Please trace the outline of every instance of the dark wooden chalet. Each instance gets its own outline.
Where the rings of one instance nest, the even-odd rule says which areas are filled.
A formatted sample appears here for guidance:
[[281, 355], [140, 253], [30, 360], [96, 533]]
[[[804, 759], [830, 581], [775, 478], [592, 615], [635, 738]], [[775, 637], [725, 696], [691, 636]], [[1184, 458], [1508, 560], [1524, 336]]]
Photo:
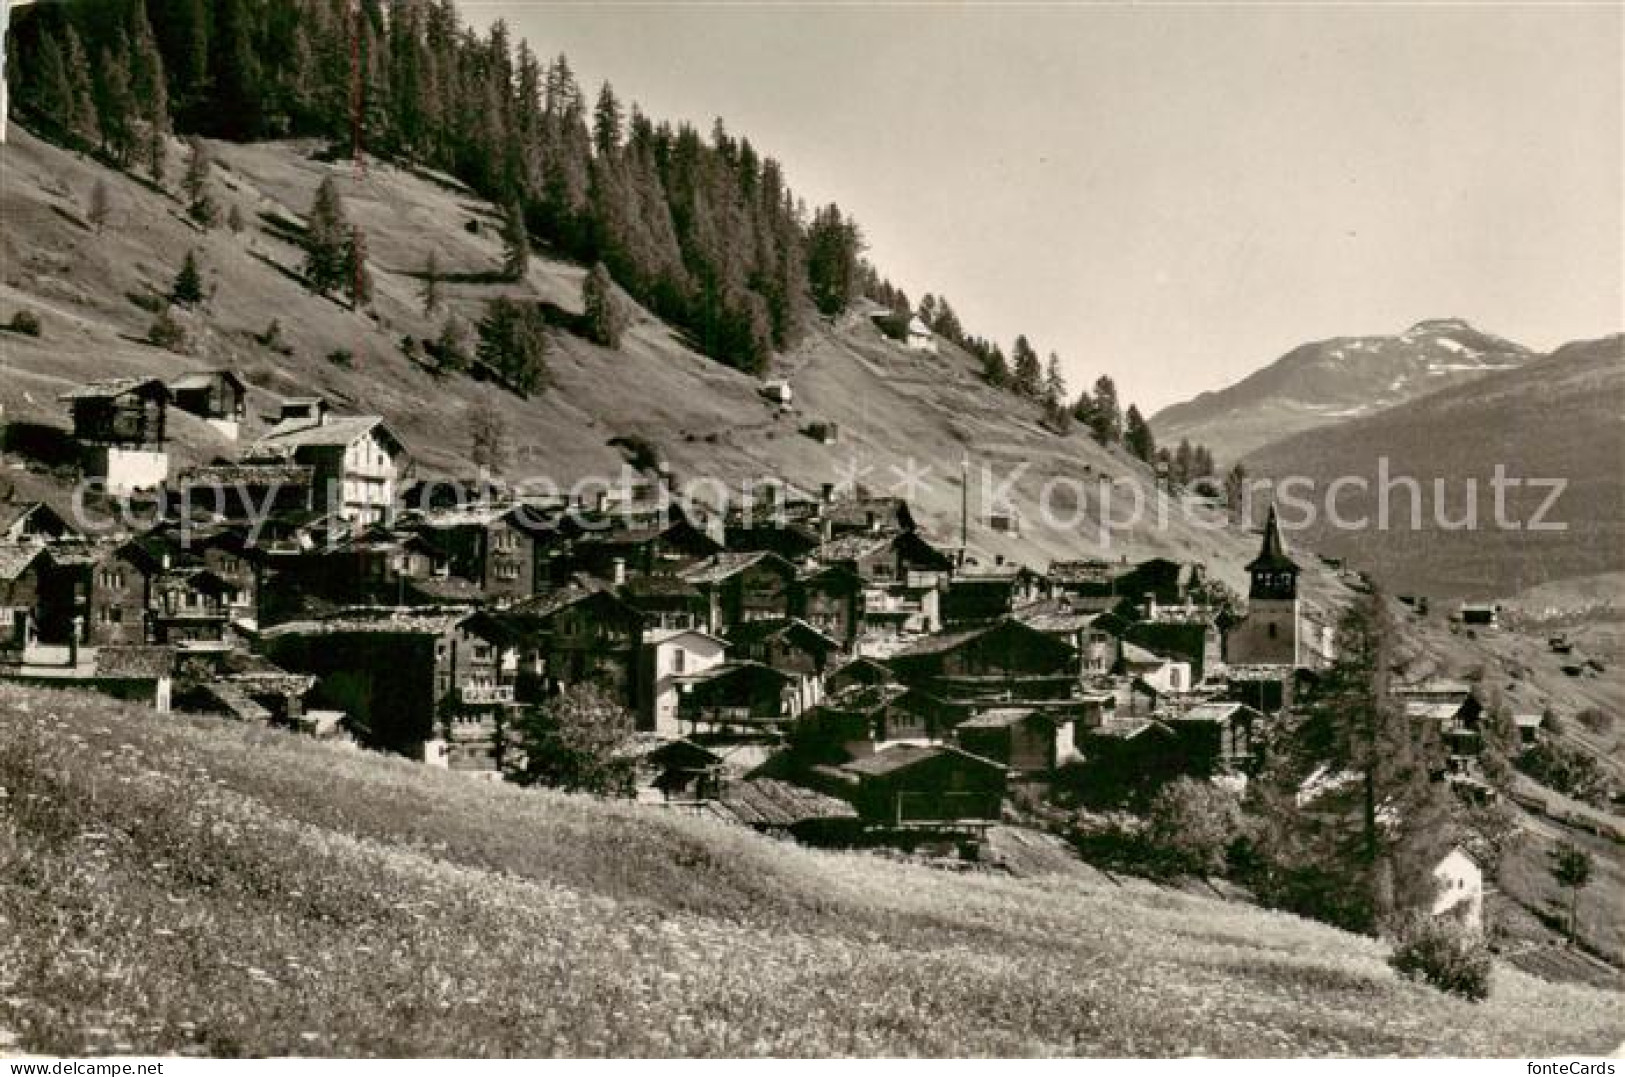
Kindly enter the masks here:
[[1179, 751], [1187, 773], [1208, 778], [1220, 773], [1250, 771], [1261, 757], [1263, 731], [1262, 714], [1242, 703], [1218, 701], [1202, 703], [1167, 717], [1166, 724], [1177, 735]]
[[240, 423], [246, 415], [247, 384], [231, 369], [220, 369], [186, 374], [170, 382], [169, 387], [174, 407], [203, 419], [232, 424]]
[[521, 601], [493, 614], [516, 637], [519, 654], [518, 690], [522, 701], [540, 701], [571, 685], [593, 684], [625, 707], [637, 708], [637, 659], [645, 623], [640, 613], [610, 591], [572, 587]]
[[785, 729], [797, 716], [798, 678], [757, 662], [729, 661], [696, 673], [676, 678], [679, 685], [678, 720], [694, 731]]
[[0, 543], [0, 651], [22, 651], [37, 638], [39, 610], [44, 580], [49, 572], [50, 562], [44, 547], [37, 544]]
[[732, 626], [725, 635], [732, 656], [761, 663], [782, 671], [809, 677], [822, 677], [840, 652], [839, 643], [799, 618], [775, 618], [742, 622]]
[[1070, 716], [1028, 707], [1008, 707], [985, 710], [955, 726], [955, 737], [959, 746], [972, 754], [1004, 764], [1013, 772], [1026, 775], [1046, 775], [1080, 758], [1075, 741], [1074, 721]]
[[846, 649], [852, 648], [862, 628], [865, 605], [863, 580], [850, 570], [837, 566], [818, 569], [804, 574], [798, 579], [794, 606], [799, 616], [825, 634], [836, 640]]
[[220, 463], [183, 470], [172, 485], [172, 508], [177, 515], [189, 519], [201, 515], [237, 522], [256, 520], [271, 516], [308, 512], [314, 507], [314, 472], [311, 466], [282, 462]]
[[707, 600], [707, 630], [720, 634], [731, 626], [754, 620], [781, 619], [793, 615], [798, 571], [788, 561], [771, 552], [725, 553], [717, 554], [681, 572], [681, 577], [696, 588]]
[[630, 578], [619, 592], [623, 600], [642, 615], [648, 627], [666, 629], [687, 629], [702, 628], [709, 623], [710, 601], [694, 584], [680, 577], [671, 575], [653, 575]]
[[889, 658], [889, 663], [903, 681], [950, 701], [1024, 701], [1065, 698], [1073, 694], [1079, 682], [1078, 654], [1067, 642], [1007, 618], [992, 625], [934, 636], [920, 641]]
[[999, 821], [1007, 788], [1007, 768], [997, 763], [947, 745], [920, 746], [898, 745], [835, 768], [848, 782], [848, 795], [865, 824], [882, 827], [981, 825]]
[[60, 397], [70, 404], [75, 439], [85, 445], [137, 448], [160, 448], [165, 444], [167, 409], [171, 399], [170, 391], [160, 379], [135, 377], [112, 380], [82, 386]]
[[0, 503], [0, 544], [27, 544], [82, 539], [83, 535], [50, 506], [40, 501]]

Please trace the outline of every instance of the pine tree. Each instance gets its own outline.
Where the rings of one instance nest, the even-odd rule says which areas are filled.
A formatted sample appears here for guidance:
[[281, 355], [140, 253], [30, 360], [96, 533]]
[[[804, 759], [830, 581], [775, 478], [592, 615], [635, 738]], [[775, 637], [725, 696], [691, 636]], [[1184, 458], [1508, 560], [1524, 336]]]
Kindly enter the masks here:
[[63, 59], [65, 70], [67, 101], [67, 113], [62, 118], [65, 126], [87, 144], [94, 145], [99, 140], [100, 131], [89, 61], [82, 42], [72, 26], [68, 25], [64, 31]]
[[146, 124], [145, 136], [146, 164], [153, 177], [162, 181], [167, 155], [167, 139], [171, 129], [168, 98], [168, 81], [162, 57], [149, 20], [144, 0], [134, 0], [129, 10], [130, 56], [130, 86], [141, 118]]
[[627, 319], [621, 302], [615, 291], [614, 284], [604, 264], [599, 261], [583, 280], [583, 303], [588, 336], [596, 343], [606, 348], [618, 349], [625, 331]]
[[371, 304], [373, 297], [373, 284], [369, 266], [365, 233], [359, 226], [351, 225], [344, 251], [345, 290], [349, 297], [352, 309], [360, 309]]
[[421, 277], [422, 283], [419, 294], [425, 316], [433, 315], [442, 304], [440, 272], [436, 250], [430, 249]]
[[113, 45], [103, 51], [98, 73], [98, 108], [104, 150], [119, 166], [128, 166], [136, 145], [136, 126], [138, 121], [134, 97], [131, 92], [127, 41], [121, 32], [115, 35]]
[[1042, 392], [1043, 370], [1037, 353], [1023, 334], [1015, 339], [1012, 351], [1013, 374], [1012, 387], [1018, 394], [1031, 399], [1040, 399]]
[[1089, 421], [1094, 438], [1098, 443], [1109, 446], [1120, 441], [1122, 437], [1122, 419], [1115, 382], [1108, 376], [1102, 375], [1095, 383]]
[[212, 157], [206, 144], [195, 135], [187, 139], [188, 156], [186, 168], [182, 178], [182, 188], [188, 200], [188, 215], [206, 229], [214, 227], [218, 223], [219, 213], [211, 191]]
[[831, 204], [818, 212], [808, 230], [807, 243], [807, 270], [812, 298], [818, 310], [829, 317], [842, 313], [859, 293], [860, 275], [859, 261], [863, 250], [862, 238], [855, 222], [843, 217], [838, 206]]
[[324, 294], [345, 285], [350, 231], [343, 205], [334, 180], [330, 176], [324, 178], [319, 186], [307, 221], [305, 241], [306, 255], [304, 270], [306, 280], [315, 291]]
[[[246, 0], [220, 0], [216, 7], [210, 46], [210, 74], [213, 84], [213, 106], [208, 112], [211, 127], [222, 137], [236, 141], [252, 140], [262, 133], [266, 97], [252, 19]], [[347, 49], [341, 60], [347, 73], [348, 57]]]
[[983, 378], [993, 388], [1003, 388], [1009, 385], [1011, 378], [1010, 368], [1003, 352], [997, 345], [986, 345], [983, 355]]
[[1066, 404], [1067, 387], [1061, 370], [1059, 357], [1055, 352], [1051, 352], [1047, 362], [1043, 393], [1045, 410], [1048, 421], [1062, 433], [1067, 432], [1072, 418]]
[[209, 65], [208, 20], [205, 0], [163, 0], [158, 6], [159, 15], [154, 24], [159, 36], [162, 54], [166, 57], [172, 97], [178, 110], [190, 114], [203, 104], [208, 88]]
[[1181, 440], [1172, 457], [1171, 477], [1177, 485], [1188, 485], [1196, 478], [1195, 467], [1195, 453], [1188, 438]]
[[1125, 414], [1123, 443], [1132, 456], [1148, 463], [1152, 462], [1156, 453], [1156, 446], [1153, 432], [1137, 407], [1131, 404]]
[[32, 103], [41, 113], [66, 128], [71, 107], [72, 95], [63, 48], [52, 33], [44, 32], [41, 39], [38, 59], [31, 86]]
[[466, 325], [452, 312], [446, 318], [432, 348], [439, 374], [448, 374], [460, 372], [468, 367], [468, 333]]
[[1232, 514], [1240, 518], [1244, 512], [1247, 483], [1247, 473], [1242, 464], [1236, 463], [1225, 476], [1224, 489], [1226, 503]]
[[1593, 874], [1594, 862], [1589, 852], [1567, 841], [1561, 841], [1551, 852], [1551, 876], [1560, 888], [1568, 890], [1570, 894], [1567, 929], [1569, 945], [1573, 945], [1578, 935], [1578, 903], [1580, 891], [1590, 883]]
[[179, 305], [189, 307], [199, 304], [203, 299], [203, 281], [195, 253], [189, 250], [185, 256], [182, 266], [175, 279], [171, 289], [170, 300]]
[[502, 239], [503, 243], [503, 273], [511, 280], [523, 279], [527, 270], [530, 252], [529, 233], [521, 207], [516, 200], [507, 205], [503, 217]]
[[611, 85], [606, 81], [602, 86], [594, 110], [593, 138], [595, 151], [602, 157], [613, 155], [620, 146], [622, 120], [622, 110]]
[[480, 322], [477, 354], [482, 363], [516, 392], [525, 395], [544, 387], [546, 383], [545, 340], [541, 318], [532, 306], [524, 305], [506, 297], [498, 297], [488, 301], [485, 315]]
[[470, 448], [470, 458], [477, 467], [492, 473], [501, 473], [508, 467], [511, 451], [511, 446], [506, 425], [494, 399], [471, 405], [468, 409]]
[[110, 218], [111, 212], [111, 196], [104, 180], [98, 177], [90, 193], [87, 216], [95, 231], [98, 235], [102, 233]]

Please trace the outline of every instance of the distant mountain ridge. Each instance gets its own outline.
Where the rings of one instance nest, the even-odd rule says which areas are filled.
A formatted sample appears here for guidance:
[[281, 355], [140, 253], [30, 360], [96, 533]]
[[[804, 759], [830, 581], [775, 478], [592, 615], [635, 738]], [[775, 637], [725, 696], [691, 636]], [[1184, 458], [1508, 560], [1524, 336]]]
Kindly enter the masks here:
[[[1550, 355], [1374, 414], [1275, 441], [1242, 459], [1250, 474], [1280, 479], [1290, 475], [1313, 479], [1320, 506], [1329, 483], [1340, 477], [1364, 478], [1371, 489], [1348, 488], [1338, 499], [1338, 511], [1346, 521], [1376, 515], [1380, 466], [1393, 482], [1414, 478], [1422, 490], [1424, 527], [1412, 530], [1409, 494], [1401, 488], [1391, 496], [1390, 528], [1337, 528], [1325, 516], [1293, 537], [1300, 543], [1372, 571], [1393, 588], [1435, 595], [1503, 597], [1549, 582], [1625, 570], [1625, 352], [1625, 334], [1566, 344]], [[1498, 467], [1521, 484], [1506, 491], [1504, 519], [1521, 525], [1517, 530], [1496, 524], [1492, 483]], [[1469, 491], [1476, 493], [1477, 526], [1463, 528]], [[1440, 524], [1435, 486], [1443, 482], [1446, 527]], [[1561, 495], [1548, 501], [1560, 479]]]
[[1519, 368], [1537, 357], [1537, 353], [1521, 345], [1477, 328], [1458, 318], [1423, 320], [1398, 335], [1340, 337], [1304, 344], [1226, 389], [1203, 393], [1189, 401], [1163, 409], [1150, 420], [1159, 443], [1171, 444], [1185, 438], [1208, 446], [1221, 463], [1231, 463], [1273, 441], [1299, 433], [1369, 415], [1496, 372]]

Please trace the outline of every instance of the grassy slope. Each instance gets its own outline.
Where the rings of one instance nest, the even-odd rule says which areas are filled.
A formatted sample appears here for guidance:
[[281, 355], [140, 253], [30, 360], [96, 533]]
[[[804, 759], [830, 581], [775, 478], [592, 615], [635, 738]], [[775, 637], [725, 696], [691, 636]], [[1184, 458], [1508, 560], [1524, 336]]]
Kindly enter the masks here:
[[1472, 1006], [1394, 978], [1377, 943], [1286, 916], [1140, 884], [948, 874], [862, 855], [818, 853], [645, 808], [503, 788], [271, 732], [147, 713], [80, 696], [0, 687], [0, 1018], [28, 1049], [60, 1052], [194, 1050], [216, 1053], [453, 1054], [643, 1053], [1372, 1054], [1528, 1055], [1613, 1050], [1625, 1021], [1622, 997], [1497, 969], [1493, 1000]]
[[[9, 417], [66, 424], [55, 395], [72, 383], [100, 376], [151, 372], [168, 376], [199, 363], [232, 363], [260, 389], [250, 397], [253, 412], [269, 410], [276, 394], [324, 392], [345, 408], [377, 410], [400, 429], [425, 473], [469, 473], [466, 410], [475, 405], [499, 410], [514, 437], [516, 475], [571, 481], [583, 475], [618, 474], [621, 456], [605, 443], [617, 435], [640, 434], [666, 450], [681, 479], [712, 475], [732, 483], [774, 475], [815, 490], [855, 462], [869, 469], [862, 481], [883, 492], [898, 480], [890, 466], [912, 457], [932, 470], [916, 499], [932, 531], [944, 541], [958, 541], [960, 460], [967, 454], [1006, 473], [1026, 462], [1030, 468], [1013, 497], [1027, 524], [1020, 539], [973, 529], [972, 546], [1040, 566], [1057, 557], [1174, 555], [1200, 559], [1234, 583], [1256, 540], [1173, 519], [1166, 530], [1142, 522], [1102, 549], [1096, 526], [1046, 528], [1039, 522], [1038, 493], [1046, 477], [1064, 474], [1091, 485], [1103, 474], [1146, 487], [1148, 472], [1078, 433], [1062, 438], [1040, 428], [1036, 407], [983, 386], [970, 357], [949, 348], [941, 358], [920, 357], [886, 341], [862, 317], [817, 326], [804, 343], [777, 363], [774, 375], [790, 377], [801, 414], [779, 418], [755, 392], [758, 382], [690, 352], [664, 325], [641, 313], [621, 352], [611, 353], [564, 334], [553, 336], [554, 390], [527, 402], [466, 379], [437, 380], [400, 352], [400, 338], [433, 336], [439, 325], [419, 311], [417, 274], [432, 248], [444, 274], [466, 278], [445, 288], [452, 306], [472, 324], [486, 298], [503, 292], [541, 297], [577, 310], [581, 269], [539, 257], [522, 284], [483, 282], [500, 260], [491, 208], [449, 183], [374, 162], [360, 175], [347, 163], [321, 164], [306, 144], [220, 145], [217, 197], [239, 206], [250, 226], [244, 234], [199, 233], [184, 220], [177, 201], [16, 130], [12, 144], [0, 151], [0, 211], [8, 222], [0, 241], [0, 317], [25, 306], [41, 314], [46, 333], [40, 341], [0, 334], [0, 401]], [[297, 269], [301, 254], [268, 220], [301, 219], [323, 174], [336, 176], [353, 219], [366, 227], [377, 292], [375, 319], [310, 295], [286, 271]], [[206, 354], [194, 362], [137, 343], [152, 319], [128, 295], [167, 290], [184, 249], [197, 246], [217, 292], [199, 327]], [[101, 238], [76, 221], [98, 177], [112, 189], [115, 220]], [[176, 422], [182, 461], [231, 451], [201, 424], [181, 415]], [[296, 353], [283, 359], [252, 340], [275, 316]], [[813, 419], [839, 423], [842, 443], [823, 448], [797, 431]], [[324, 358], [339, 347], [355, 353], [354, 370], [341, 369]]]
[[[1336, 476], [1364, 476], [1375, 490], [1379, 457], [1389, 459], [1391, 476], [1413, 476], [1423, 483], [1425, 527], [1412, 531], [1408, 494], [1395, 493], [1391, 528], [1338, 531], [1324, 518], [1304, 535], [1310, 545], [1347, 556], [1381, 576], [1393, 589], [1442, 596], [1504, 597], [1553, 580], [1618, 572], [1625, 564], [1625, 490], [1619, 475], [1625, 444], [1625, 340], [1617, 338], [1570, 346], [1517, 370], [1491, 375], [1366, 418], [1276, 442], [1246, 459], [1247, 468], [1258, 475], [1311, 475], [1321, 491]], [[1495, 527], [1490, 482], [1497, 463], [1513, 478], [1566, 478], [1568, 486], [1545, 522], [1565, 526], [1561, 531], [1506, 530]], [[1446, 530], [1434, 524], [1434, 480], [1446, 480], [1446, 519], [1462, 519], [1467, 479], [1478, 482], [1478, 528]], [[1510, 492], [1508, 519], [1529, 522], [1547, 495], [1544, 487]], [[1339, 501], [1344, 517], [1375, 516], [1375, 496], [1349, 491]]]

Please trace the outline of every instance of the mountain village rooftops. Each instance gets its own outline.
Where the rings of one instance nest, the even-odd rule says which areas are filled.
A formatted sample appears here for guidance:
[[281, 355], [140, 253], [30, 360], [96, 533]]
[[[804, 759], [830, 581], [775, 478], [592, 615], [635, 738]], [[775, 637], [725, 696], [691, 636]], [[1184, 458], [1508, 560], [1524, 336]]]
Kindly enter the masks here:
[[893, 541], [893, 536], [886, 534], [855, 533], [843, 536], [822, 544], [813, 553], [814, 558], [822, 562], [838, 562], [856, 560], [869, 555], [887, 547]]
[[966, 720], [958, 725], [958, 729], [997, 729], [1013, 727], [1019, 725], [1040, 712], [1032, 708], [1020, 707], [1002, 707], [986, 711]]
[[786, 828], [817, 820], [856, 820], [859, 813], [847, 802], [786, 782], [764, 777], [727, 784], [720, 797], [720, 807], [742, 824], [755, 827]]
[[467, 609], [448, 610], [432, 609], [379, 608], [375, 610], [352, 610], [317, 620], [290, 621], [261, 630], [261, 637], [271, 639], [294, 635], [321, 635], [370, 632], [384, 634], [438, 635], [451, 630], [472, 616]]
[[245, 391], [248, 387], [235, 372], [228, 368], [220, 368], [211, 370], [187, 373], [169, 382], [169, 388], [173, 391], [212, 388], [217, 378], [232, 382], [239, 391]]
[[862, 777], [878, 777], [891, 774], [945, 754], [961, 757], [1001, 771], [1007, 769], [1003, 764], [949, 745], [928, 745], [898, 744], [886, 748], [871, 755], [840, 765], [839, 770]]
[[1211, 701], [1201, 703], [1169, 716], [1170, 720], [1192, 722], [1206, 722], [1221, 723], [1229, 721], [1236, 716], [1253, 709], [1242, 703], [1230, 701]]

